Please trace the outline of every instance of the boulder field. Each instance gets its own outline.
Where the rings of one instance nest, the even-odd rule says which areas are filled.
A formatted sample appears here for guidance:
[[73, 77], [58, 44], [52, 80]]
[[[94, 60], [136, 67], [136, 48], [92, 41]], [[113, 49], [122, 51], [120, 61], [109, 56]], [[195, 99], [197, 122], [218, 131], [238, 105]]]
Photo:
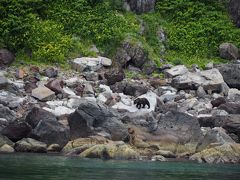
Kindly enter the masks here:
[[[0, 152], [6, 153], [23, 152], [48, 153], [58, 152], [65, 156], [77, 156], [87, 158], [120, 159], [128, 159], [162, 161], [185, 159], [197, 161], [201, 163], [240, 163], [240, 88], [238, 78], [239, 64], [235, 63], [218, 65], [209, 67], [204, 71], [196, 68], [190, 69], [182, 65], [168, 67], [160, 69], [164, 76], [155, 77], [149, 76], [128, 78], [123, 70], [111, 68], [112, 60], [102, 57], [96, 58], [79, 58], [73, 61], [72, 65], [75, 71], [70, 70], [66, 71], [51, 67], [42, 69], [32, 66], [21, 68], [7, 67], [0, 71]], [[137, 98], [141, 98], [148, 102], [150, 106], [142, 104], [133, 104]], [[131, 57], [131, 63], [141, 65], [145, 62], [141, 63]], [[125, 52], [132, 55], [130, 50]], [[125, 66], [126, 61], [122, 60]]]

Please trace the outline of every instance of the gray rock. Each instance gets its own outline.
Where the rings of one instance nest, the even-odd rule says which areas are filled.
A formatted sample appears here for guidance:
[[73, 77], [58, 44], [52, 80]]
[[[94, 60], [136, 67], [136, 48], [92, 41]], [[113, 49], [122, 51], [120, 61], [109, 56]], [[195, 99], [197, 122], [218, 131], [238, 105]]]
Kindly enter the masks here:
[[224, 129], [220, 127], [216, 127], [207, 132], [203, 139], [198, 143], [196, 151], [199, 152], [207, 148], [209, 148], [209, 146], [219, 146], [224, 144], [225, 143], [234, 143], [234, 142], [231, 137], [227, 135]]
[[229, 90], [227, 98], [229, 101], [236, 102], [240, 102], [240, 90], [236, 89], [232, 89], [234, 88], [230, 89]]
[[239, 82], [240, 76], [240, 64], [222, 64], [224, 65], [220, 65], [217, 67], [220, 72], [222, 75], [224, 80], [230, 88], [235, 88], [240, 89], [240, 80]]
[[224, 110], [230, 114], [240, 114], [240, 103], [225, 103], [221, 104], [218, 108], [219, 109]]
[[187, 68], [185, 67], [187, 66], [182, 65], [178, 65], [173, 67], [172, 68], [165, 71], [165, 76], [169, 78], [172, 78], [177, 76], [182, 75], [189, 72]]
[[88, 136], [96, 134], [95, 128], [100, 128], [110, 134], [112, 139], [115, 140], [122, 140], [125, 136], [127, 132], [127, 131], [126, 127], [122, 124], [122, 122], [118, 120], [116, 115], [114, 114], [112, 110], [101, 104], [99, 104], [94, 101], [92, 101], [82, 100], [82, 101], [79, 105], [78, 109], [73, 113], [70, 116], [68, 120], [70, 128], [71, 139], [75, 139], [81, 137], [88, 137]]
[[108, 58], [104, 57], [101, 57], [99, 56], [101, 64], [106, 67], [110, 67], [112, 64], [112, 60]]
[[1, 104], [0, 105], [0, 118], [3, 118], [7, 120], [8, 121], [14, 121], [16, 119], [16, 115], [14, 111], [12, 111], [7, 107], [6, 107]]
[[16, 143], [14, 147], [17, 152], [27, 152], [42, 153], [47, 151], [47, 145], [45, 143], [38, 141], [34, 139], [29, 138], [25, 138], [17, 142]]
[[118, 63], [121, 68], [126, 68], [128, 65], [132, 65], [141, 69], [144, 64], [144, 63], [148, 61], [148, 55], [145, 51], [140, 42], [137, 43], [133, 43], [128, 40], [125, 40], [122, 45], [117, 51], [116, 56], [115, 54], [115, 59]]
[[220, 45], [219, 49], [220, 57], [224, 59], [231, 60], [237, 60], [239, 57], [239, 51], [237, 47], [233, 44], [229, 43], [224, 43]]
[[5, 77], [0, 75], [0, 89], [3, 89], [7, 87], [8, 83], [7, 77], [6, 79]]
[[197, 95], [199, 98], [203, 98], [207, 95], [203, 87], [201, 86], [199, 86], [197, 90]]
[[196, 143], [202, 138], [202, 134], [199, 123], [198, 124], [197, 118], [194, 117], [184, 113], [173, 111], [171, 111], [164, 115], [159, 118], [158, 125], [158, 129], [156, 133], [156, 135], [158, 131], [160, 134], [164, 132], [173, 136], [177, 138], [178, 139], [178, 143], [182, 144], [189, 143]]
[[11, 108], [12, 109], [16, 108], [23, 104], [23, 103], [26, 98], [16, 96], [16, 95], [10, 92], [2, 90], [0, 90], [0, 104], [4, 104], [2, 105], [7, 106]]
[[155, 4], [155, 0], [126, 0], [125, 2], [127, 3], [131, 11], [135, 12], [139, 14], [149, 12], [154, 10]]
[[240, 27], [240, 1], [238, 0], [230, 0], [228, 5], [229, 5], [228, 9], [229, 8], [230, 15], [231, 15], [233, 20], [237, 27]]
[[214, 67], [213, 62], [209, 62], [205, 67], [206, 70], [213, 69]]
[[40, 100], [41, 101], [47, 101], [52, 100], [55, 96], [55, 92], [52, 91], [46, 87], [42, 86], [43, 87], [39, 87], [37, 88], [32, 90], [32, 96]]
[[15, 59], [15, 57], [9, 50], [5, 49], [0, 49], [0, 67], [6, 66], [11, 64]]
[[175, 77], [172, 82], [173, 87], [174, 87], [180, 90], [183, 89], [192, 89], [196, 90], [199, 86], [202, 86], [203, 87], [205, 91], [213, 91], [220, 92], [221, 90], [221, 84], [224, 83], [223, 77], [217, 69], [213, 69], [209, 70], [203, 71], [196, 73], [186, 73], [186, 74]]
[[93, 88], [91, 84], [87, 83], [83, 85], [85, 85], [83, 92], [83, 95], [85, 95], [84, 97], [86, 97], [86, 95], [90, 95], [94, 95], [95, 94]]
[[41, 120], [37, 125], [32, 131], [30, 135], [30, 137], [31, 137], [47, 144], [47, 145], [54, 144], [60, 144], [58, 145], [62, 148], [66, 145], [69, 140], [69, 129], [68, 129], [63, 125], [57, 121], [47, 120]]
[[98, 76], [99, 76], [97, 72], [86, 72], [83, 74], [86, 80], [89, 81], [98, 81]]

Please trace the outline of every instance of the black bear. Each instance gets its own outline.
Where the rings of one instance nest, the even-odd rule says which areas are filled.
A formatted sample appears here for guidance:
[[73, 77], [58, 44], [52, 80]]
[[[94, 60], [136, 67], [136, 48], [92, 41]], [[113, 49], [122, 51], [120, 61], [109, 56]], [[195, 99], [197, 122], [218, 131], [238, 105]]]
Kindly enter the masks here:
[[136, 98], [138, 99], [134, 100], [134, 104], [136, 104], [136, 106], [138, 109], [143, 108], [145, 108], [145, 105], [147, 105], [149, 110], [150, 106], [150, 104], [148, 100], [145, 98]]

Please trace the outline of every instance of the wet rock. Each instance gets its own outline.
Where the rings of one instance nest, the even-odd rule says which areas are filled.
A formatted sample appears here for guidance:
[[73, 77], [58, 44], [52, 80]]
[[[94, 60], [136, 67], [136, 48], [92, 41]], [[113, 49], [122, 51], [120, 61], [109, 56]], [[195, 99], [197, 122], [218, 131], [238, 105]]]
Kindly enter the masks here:
[[45, 87], [41, 86], [43, 87], [39, 87], [37, 88], [32, 90], [32, 96], [40, 100], [41, 101], [47, 101], [52, 100], [55, 96], [55, 92], [51, 91], [49, 88]]
[[207, 132], [203, 139], [198, 143], [196, 151], [199, 152], [210, 147], [219, 146], [220, 146], [226, 143], [234, 143], [234, 142], [231, 137], [227, 135], [224, 129], [220, 127], [216, 127]]
[[239, 51], [237, 47], [233, 44], [229, 43], [224, 43], [220, 45], [219, 48], [220, 57], [224, 59], [231, 60], [237, 60], [239, 57]]
[[239, 82], [240, 76], [240, 64], [222, 64], [224, 65], [220, 65], [217, 67], [220, 72], [222, 75], [224, 80], [230, 88], [235, 88], [240, 89], [240, 80]]
[[45, 86], [56, 93], [57, 94], [64, 92], [63, 91], [63, 81], [58, 79], [52, 79], [54, 80], [50, 80]]
[[123, 143], [124, 144], [104, 144], [96, 145], [86, 150], [80, 154], [80, 157], [91, 158], [112, 159], [123, 159], [121, 160], [137, 159], [139, 155], [138, 154], [138, 153], [129, 146]]
[[27, 123], [25, 122], [16, 121], [12, 122], [4, 128], [2, 130], [0, 133], [5, 136], [9, 138], [9, 139], [13, 141], [17, 141], [23, 138], [28, 136], [28, 135], [31, 131], [32, 130], [31, 126]]
[[70, 116], [68, 120], [70, 128], [71, 138], [74, 139], [81, 137], [85, 137], [96, 134], [95, 128], [100, 128], [110, 134], [112, 139], [115, 140], [120, 140], [125, 136], [127, 131], [126, 127], [122, 124], [122, 122], [118, 120], [116, 115], [113, 113], [111, 109], [109, 109], [101, 104], [99, 104], [93, 101], [82, 100], [82, 101], [79, 105], [78, 109], [73, 113]]
[[178, 65], [171, 68], [172, 69], [167, 69], [165, 72], [165, 76], [169, 78], [172, 78], [177, 76], [182, 75], [189, 72], [187, 68], [185, 67], [187, 66], [182, 65]]
[[12, 147], [7, 144], [2, 145], [4, 146], [0, 146], [0, 153], [13, 153], [15, 151]]
[[15, 57], [9, 50], [5, 49], [0, 49], [0, 67], [3, 67], [11, 64], [15, 59]]
[[48, 77], [51, 78], [56, 78], [58, 75], [58, 70], [54, 68], [50, 67], [52, 68], [48, 68], [44, 70], [43, 75]]
[[226, 102], [225, 98], [221, 97], [218, 98], [213, 100], [212, 99], [211, 103], [213, 107], [219, 107], [221, 105], [226, 103]]
[[47, 152], [47, 145], [45, 143], [38, 141], [34, 139], [29, 138], [25, 138], [17, 142], [16, 143], [14, 147], [17, 152], [27, 152], [42, 153]]

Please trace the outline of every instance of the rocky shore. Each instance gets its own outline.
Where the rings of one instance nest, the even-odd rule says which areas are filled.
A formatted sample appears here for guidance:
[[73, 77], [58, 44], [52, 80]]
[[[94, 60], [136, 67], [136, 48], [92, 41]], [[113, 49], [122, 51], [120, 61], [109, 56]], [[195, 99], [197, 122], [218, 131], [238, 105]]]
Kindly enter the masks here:
[[[27, 66], [19, 68], [2, 66], [0, 73], [0, 153], [28, 152], [47, 153], [58, 152], [65, 156], [77, 156], [85, 158], [128, 159], [162, 161], [184, 159], [207, 163], [240, 163], [240, 63], [236, 61], [229, 64], [214, 65], [209, 63], [203, 71], [194, 66], [190, 69], [182, 65], [175, 66], [169, 65], [153, 69], [164, 75], [159, 77], [148, 76], [140, 77], [136, 76], [129, 78], [122, 69], [114, 68], [110, 59], [102, 57], [95, 58], [79, 58], [72, 61], [73, 70], [64, 71], [59, 69], [50, 67], [40, 68], [33, 66]], [[144, 57], [140, 56], [134, 59], [128, 67], [128, 71], [137, 72], [142, 71], [149, 72], [152, 67], [139, 62]], [[137, 108], [133, 101], [139, 98], [146, 98], [151, 106]], [[125, 61], [119, 61], [126, 67]]]

